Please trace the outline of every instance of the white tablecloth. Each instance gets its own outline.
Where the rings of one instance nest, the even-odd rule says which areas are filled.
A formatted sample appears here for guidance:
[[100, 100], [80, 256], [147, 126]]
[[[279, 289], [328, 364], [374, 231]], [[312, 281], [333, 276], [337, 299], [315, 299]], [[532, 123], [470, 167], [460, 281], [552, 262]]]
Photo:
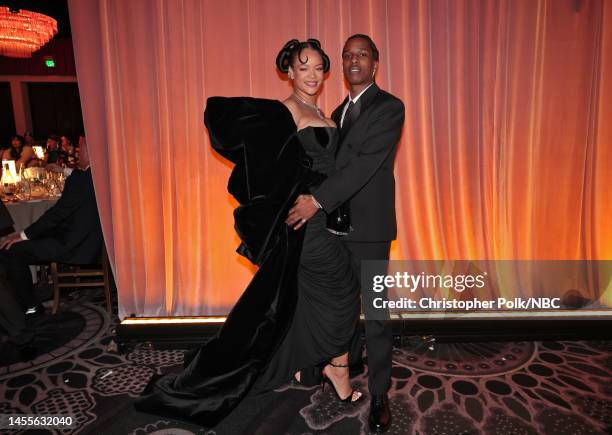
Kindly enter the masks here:
[[[47, 199], [43, 200], [37, 200], [23, 201], [12, 203], [4, 203], [12, 218], [14, 223], [13, 228], [18, 232], [22, 231], [38, 219], [45, 211], [53, 206], [58, 201], [55, 199], [50, 200]], [[32, 273], [33, 280], [36, 284], [37, 280], [36, 266], [29, 266]]]
[[48, 200], [38, 200], [24, 201], [13, 203], [5, 203], [6, 206], [14, 222], [14, 229], [18, 232], [22, 231], [38, 219], [45, 211], [53, 206], [57, 201], [56, 199]]

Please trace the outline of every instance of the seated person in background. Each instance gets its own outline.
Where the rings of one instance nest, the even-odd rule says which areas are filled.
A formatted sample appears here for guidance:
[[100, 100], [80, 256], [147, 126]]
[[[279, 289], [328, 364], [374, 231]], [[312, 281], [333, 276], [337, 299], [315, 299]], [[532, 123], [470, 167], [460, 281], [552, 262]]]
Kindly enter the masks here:
[[55, 205], [48, 210], [35, 222], [20, 233], [13, 233], [0, 243], [0, 265], [4, 265], [9, 283], [16, 290], [19, 301], [24, 311], [28, 314], [36, 313], [41, 308], [35, 297], [29, 265], [56, 261], [77, 264], [89, 264], [98, 260], [103, 242], [87, 149], [86, 145], [81, 150], [80, 164], [66, 180], [62, 196]]
[[54, 135], [49, 135], [47, 139], [46, 149], [45, 152], [44, 165], [55, 163], [53, 164], [60, 164], [61, 162], [59, 144], [59, 140], [58, 136]]
[[25, 131], [23, 135], [23, 136], [25, 140], [25, 144], [29, 146], [33, 146], [36, 144], [31, 132], [27, 131]]
[[86, 138], [84, 134], [80, 134], [77, 146], [75, 148], [75, 158], [78, 163], [80, 149], [85, 143], [86, 145]]
[[70, 139], [67, 136], [63, 135], [60, 138], [60, 153], [65, 164], [70, 167], [75, 167], [74, 151], [74, 147], [72, 144]]
[[71, 141], [66, 135], [62, 135], [60, 138], [60, 149], [67, 154], [73, 152], [74, 148]]
[[2, 160], [15, 160], [15, 165], [18, 171], [22, 168], [26, 168], [31, 160], [35, 158], [34, 151], [30, 145], [26, 145], [24, 137], [16, 135], [11, 138], [11, 147], [5, 150], [2, 155]]
[[43, 161], [43, 156], [39, 156], [36, 151], [35, 147], [40, 146], [43, 150], [44, 148], [40, 142], [36, 141], [32, 135], [30, 131], [25, 131], [23, 135], [25, 140], [25, 144], [32, 147], [34, 151], [34, 158], [29, 162], [28, 167], [38, 167], [42, 165]]
[[[45, 166], [46, 170], [59, 173], [63, 173], [66, 178], [72, 173], [73, 166], [67, 166], [63, 167], [56, 163], [52, 163]], [[74, 155], [75, 163], [78, 167], [79, 161], [79, 154], [81, 147], [86, 146], [86, 139], [84, 135], [79, 135], [79, 141], [78, 146], [74, 148]]]

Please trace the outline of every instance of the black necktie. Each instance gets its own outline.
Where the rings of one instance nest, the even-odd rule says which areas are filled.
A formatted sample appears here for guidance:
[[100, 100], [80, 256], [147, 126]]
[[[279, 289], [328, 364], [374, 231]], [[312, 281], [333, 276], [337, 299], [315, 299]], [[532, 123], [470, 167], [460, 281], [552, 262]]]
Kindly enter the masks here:
[[354, 121], [356, 120], [359, 115], [360, 109], [360, 100], [358, 100], [357, 103], [350, 101], [342, 123], [341, 130], [342, 135], [345, 135], [349, 130]]

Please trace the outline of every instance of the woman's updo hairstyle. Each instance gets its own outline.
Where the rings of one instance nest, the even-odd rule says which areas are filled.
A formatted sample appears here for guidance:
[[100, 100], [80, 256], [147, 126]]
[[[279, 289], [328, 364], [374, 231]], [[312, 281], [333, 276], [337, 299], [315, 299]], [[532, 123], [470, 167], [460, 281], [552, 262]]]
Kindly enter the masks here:
[[302, 51], [306, 48], [313, 49], [319, 53], [323, 62], [323, 70], [325, 73], [329, 71], [330, 63], [329, 58], [322, 49], [319, 40], [310, 38], [305, 41], [301, 42], [297, 39], [293, 39], [287, 42], [282, 48], [278, 54], [276, 60], [276, 65], [279, 71], [283, 73], [288, 73], [289, 68], [295, 61], [297, 59], [303, 64], [307, 62], [309, 58], [303, 59], [301, 56]]

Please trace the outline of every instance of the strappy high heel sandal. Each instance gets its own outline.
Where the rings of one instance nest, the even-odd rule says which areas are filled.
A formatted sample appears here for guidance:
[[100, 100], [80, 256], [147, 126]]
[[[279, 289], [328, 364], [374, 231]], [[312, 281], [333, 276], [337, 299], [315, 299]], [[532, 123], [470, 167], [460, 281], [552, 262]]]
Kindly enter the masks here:
[[[325, 366], [322, 372], [322, 378], [321, 387], [324, 392], [325, 384], [328, 383], [331, 385], [338, 400], [345, 403], [355, 403], [359, 401], [363, 398], [363, 393], [357, 390], [352, 389], [348, 396], [344, 398], [341, 398], [332, 380], [325, 374]], [[328, 365], [337, 368], [348, 368], [350, 365], [341, 365], [330, 362]]]

